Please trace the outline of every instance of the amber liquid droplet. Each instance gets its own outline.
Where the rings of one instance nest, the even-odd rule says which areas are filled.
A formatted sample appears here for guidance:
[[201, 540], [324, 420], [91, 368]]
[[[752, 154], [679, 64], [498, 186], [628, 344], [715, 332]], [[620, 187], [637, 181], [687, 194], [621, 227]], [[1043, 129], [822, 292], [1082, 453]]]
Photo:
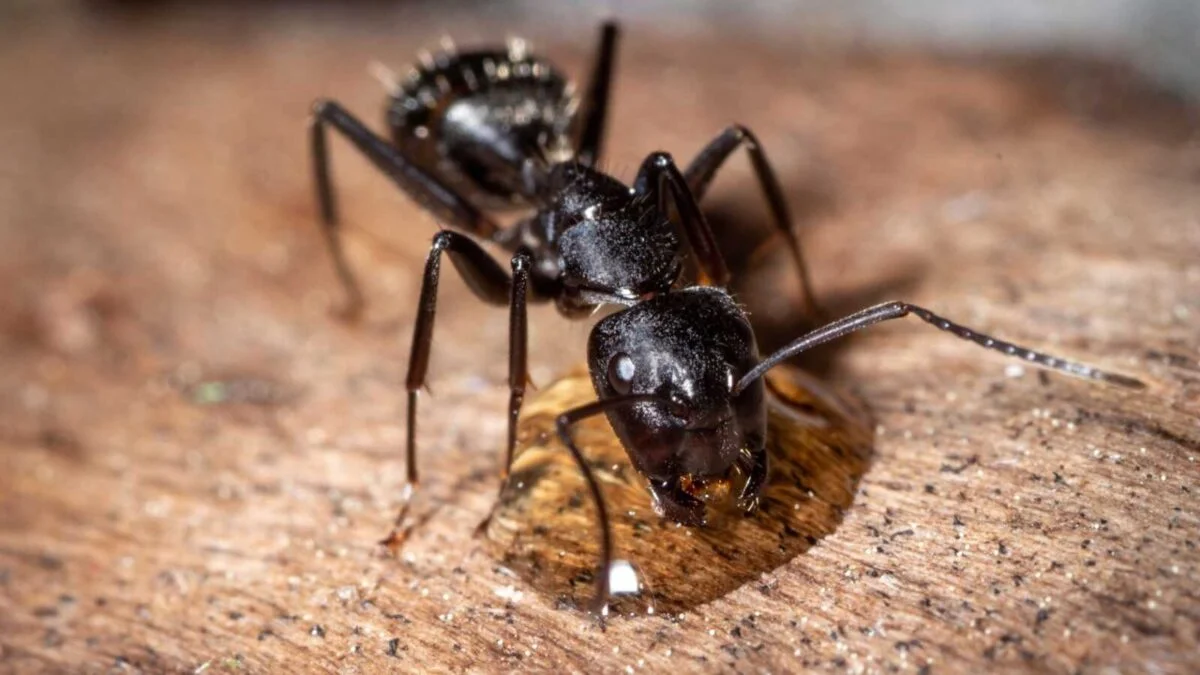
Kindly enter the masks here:
[[[615, 557], [633, 564], [644, 592], [639, 596], [614, 599], [614, 615], [647, 611], [680, 612], [720, 597], [801, 555], [838, 526], [871, 459], [873, 435], [869, 418], [861, 410], [801, 371], [780, 367], [768, 376], [768, 442], [772, 470], [757, 509], [749, 514], [723, 513], [704, 528], [686, 528], [656, 516], [644, 478], [635, 471], [604, 416], [592, 418], [577, 426], [574, 437], [596, 473], [612, 516]], [[598, 557], [597, 524], [584, 479], [554, 433], [554, 418], [563, 411], [595, 399], [587, 373], [578, 370], [543, 390], [527, 404], [519, 432], [519, 447], [509, 482], [487, 531], [491, 553], [552, 601], [584, 608], [590, 596]], [[693, 483], [694, 489], [718, 498], [721, 485]]]

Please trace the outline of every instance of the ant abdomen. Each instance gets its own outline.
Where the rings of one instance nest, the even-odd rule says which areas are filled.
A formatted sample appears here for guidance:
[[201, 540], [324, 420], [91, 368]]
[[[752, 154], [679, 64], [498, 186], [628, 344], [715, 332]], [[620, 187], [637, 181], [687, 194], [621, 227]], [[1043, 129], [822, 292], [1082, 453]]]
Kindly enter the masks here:
[[442, 51], [426, 58], [408, 74], [388, 98], [386, 120], [396, 146], [417, 162], [431, 167], [440, 177], [457, 188], [483, 208], [500, 209], [528, 206], [521, 182], [521, 163], [532, 155], [569, 151], [569, 130], [578, 101], [568, 80], [551, 63], [526, 51], [523, 41], [513, 40], [508, 49], [465, 52]]

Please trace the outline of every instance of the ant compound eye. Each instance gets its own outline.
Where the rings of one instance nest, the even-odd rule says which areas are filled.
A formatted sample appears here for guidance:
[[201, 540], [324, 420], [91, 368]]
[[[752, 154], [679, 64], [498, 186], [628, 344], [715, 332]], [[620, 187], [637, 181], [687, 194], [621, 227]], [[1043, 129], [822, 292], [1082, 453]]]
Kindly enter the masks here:
[[615, 389], [618, 394], [624, 395], [629, 393], [636, 370], [634, 362], [627, 354], [619, 353], [610, 360], [607, 369], [609, 383]]

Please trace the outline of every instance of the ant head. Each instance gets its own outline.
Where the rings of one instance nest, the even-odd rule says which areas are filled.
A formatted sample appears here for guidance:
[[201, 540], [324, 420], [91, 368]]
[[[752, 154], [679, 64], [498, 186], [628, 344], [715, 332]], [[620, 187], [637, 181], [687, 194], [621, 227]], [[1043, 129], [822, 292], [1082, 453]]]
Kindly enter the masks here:
[[564, 285], [602, 301], [632, 301], [650, 294], [667, 291], [678, 277], [681, 269], [681, 243], [672, 224], [658, 211], [656, 206], [634, 195], [630, 188], [614, 178], [578, 163], [555, 165], [548, 179], [549, 194], [555, 195], [552, 204], [540, 215], [548, 232], [558, 232]]
[[733, 396], [733, 385], [757, 363], [758, 356], [753, 333], [742, 311], [725, 292], [717, 288], [697, 287], [660, 295], [605, 318], [594, 327], [589, 340], [588, 356], [592, 382], [601, 401], [629, 394], [653, 395], [660, 400], [632, 403], [607, 410], [608, 419], [626, 449], [634, 466], [651, 480], [667, 480], [690, 474], [696, 477], [722, 477], [742, 452], [754, 452], [762, 448], [766, 422], [762, 382], [758, 381]]

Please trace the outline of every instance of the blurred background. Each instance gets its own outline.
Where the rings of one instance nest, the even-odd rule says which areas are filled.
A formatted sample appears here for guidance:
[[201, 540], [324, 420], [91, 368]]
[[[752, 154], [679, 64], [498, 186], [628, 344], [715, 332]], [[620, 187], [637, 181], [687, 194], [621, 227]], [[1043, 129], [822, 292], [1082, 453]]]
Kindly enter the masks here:
[[[316, 223], [305, 135], [311, 101], [331, 96], [381, 132], [384, 91], [367, 69], [375, 61], [400, 72], [447, 34], [465, 49], [521, 35], [577, 79], [585, 73], [601, 18], [623, 22], [604, 168], [627, 181], [648, 152], [667, 149], [683, 162], [732, 121], [754, 128], [779, 172], [821, 297], [835, 312], [904, 297], [967, 323], [1155, 382], [1143, 402], [1112, 415], [1106, 389], [1051, 388], [952, 339], [932, 340], [923, 326], [884, 326], [821, 358], [820, 373], [866, 400], [887, 433], [846, 525], [771, 588], [745, 602], [782, 622], [813, 587], [840, 591], [811, 648], [814, 659], [869, 655], [879, 664], [898, 662], [906, 638], [954, 671], [978, 671], [988, 636], [930, 632], [930, 626], [1006, 626], [1051, 670], [1079, 670], [1081, 653], [1139, 670], [1147, 659], [1184, 653], [1191, 619], [1172, 613], [1192, 596], [1195, 551], [1173, 519], [1179, 491], [1143, 487], [1144, 475], [1181, 477], [1200, 402], [1195, 376], [1200, 318], [1200, 4], [1194, 0], [982, 1], [940, 0], [489, 2], [6, 2], [0, 8], [0, 656], [28, 668], [187, 670], [236, 655], [257, 672], [291, 672], [296, 662], [333, 671], [361, 653], [381, 658], [399, 612], [442, 627], [456, 642], [406, 635], [406, 658], [466, 668], [505, 645], [524, 639], [512, 631], [564, 620], [549, 604], [523, 603], [505, 624], [480, 621], [463, 631], [441, 617], [495, 602], [496, 575], [468, 533], [489, 506], [504, 425], [506, 312], [481, 309], [454, 274], [443, 281], [430, 383], [418, 431], [428, 455], [422, 494], [438, 509], [400, 564], [374, 556], [402, 481], [403, 383], [420, 269], [437, 224], [338, 139], [330, 145], [349, 253], [369, 299], [363, 325], [349, 328], [328, 315], [341, 298]], [[704, 204], [742, 270], [741, 294], [768, 344], [796, 335], [796, 288], [784, 265], [749, 257], [770, 230], [745, 159], [735, 158]], [[935, 576], [872, 590], [851, 580], [846, 566], [878, 548], [868, 532], [893, 520], [985, 550], [1019, 541], [1031, 560], [1058, 560], [1094, 584], [1051, 615], [1030, 608], [1064, 588], [1030, 565], [960, 567], [956, 552], [934, 562], [909, 538], [884, 542], [901, 568]], [[531, 317], [532, 380], [544, 384], [581, 360], [589, 326], [540, 307]], [[945, 470], [977, 461], [994, 493], [966, 535], [946, 508], [976, 474]], [[596, 634], [571, 628], [538, 643], [549, 665], [588, 654], [616, 659]], [[1101, 576], [1077, 560], [1096, 538], [1115, 551], [1146, 535], [1118, 576]], [[1136, 434], [1144, 463], [1105, 464], [1103, 482], [1085, 479], [1106, 443]], [[630, 653], [663, 652], [654, 637], [620, 625], [613, 632]], [[1051, 408], [1080, 430], [1042, 453]], [[717, 602], [671, 638], [738, 618]], [[757, 658], [790, 658], [795, 645], [755, 632]], [[1021, 504], [1034, 518], [1009, 518], [1010, 485], [1037, 492]], [[844, 626], [892, 616], [886, 639]], [[960, 602], [955, 586], [999, 591], [972, 607]], [[344, 599], [343, 588], [370, 597], [373, 607]], [[975, 522], [1005, 524], [984, 539]], [[1039, 428], [1038, 453], [1022, 433]], [[1053, 493], [1065, 474], [1070, 498]], [[1155, 577], [1176, 562], [1184, 573]], [[926, 607], [949, 608], [930, 622]]]

